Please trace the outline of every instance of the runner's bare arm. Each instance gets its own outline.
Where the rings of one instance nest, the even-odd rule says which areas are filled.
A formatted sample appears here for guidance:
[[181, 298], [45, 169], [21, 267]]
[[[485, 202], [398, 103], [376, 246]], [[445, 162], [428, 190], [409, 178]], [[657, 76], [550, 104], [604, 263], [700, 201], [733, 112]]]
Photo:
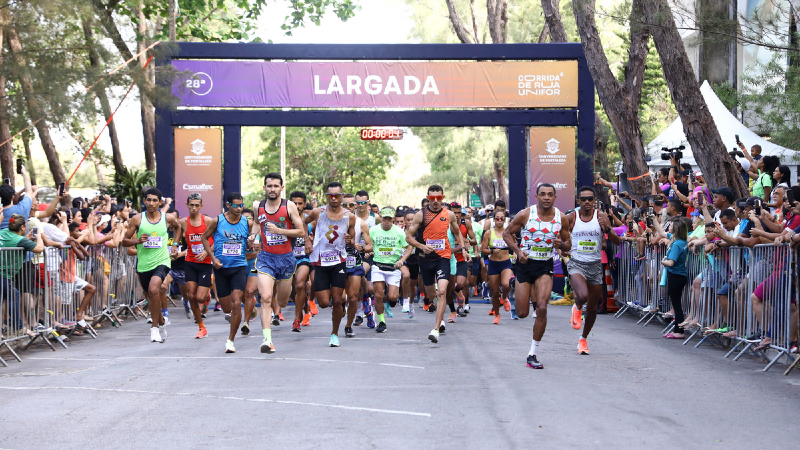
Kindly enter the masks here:
[[308, 224], [313, 222], [316, 221], [319, 216], [320, 212], [320, 208], [315, 208], [306, 216], [304, 220], [304, 224]]
[[361, 221], [361, 235], [364, 239], [363, 252], [368, 253], [373, 252], [373, 243], [369, 234], [369, 228], [366, 223], [367, 222]]
[[469, 239], [469, 243], [472, 247], [473, 246], [477, 245], [477, 240], [474, 231], [472, 227], [472, 221], [468, 219], [465, 222], [465, 227], [466, 225]]
[[450, 223], [450, 230], [453, 235], [456, 239], [456, 243], [460, 249], [460, 251], [465, 251], [467, 250], [464, 244], [464, 240], [459, 228], [458, 222], [455, 215], [452, 211], [448, 211], [448, 215]]
[[178, 244], [182, 235], [183, 229], [181, 223], [174, 214], [167, 214], [168, 222], [168, 226], [174, 226], [174, 231], [173, 236], [178, 237], [173, 241]]
[[521, 230], [530, 214], [530, 208], [526, 208], [526, 209], [517, 214], [513, 220], [509, 224], [507, 228], [503, 232], [503, 238], [510, 251], [514, 253], [517, 257], [519, 262], [523, 264], [527, 262], [527, 255], [522, 251], [517, 243], [515, 235]]
[[[140, 223], [141, 217], [141, 213], [131, 219], [123, 240], [122, 241], [122, 245], [125, 247], [132, 247], [141, 243], [144, 242], [141, 238], [137, 239], [132, 239], [138, 230]], [[143, 234], [142, 238], [145, 236]]]
[[[562, 227], [560, 231], [561, 245], [560, 250], [565, 254], [569, 254], [572, 246], [571, 237], [570, 227], [568, 226], [566, 227]], [[562, 223], [566, 223], [569, 225], [569, 220], [565, 214], [561, 213], [561, 217]]]
[[206, 253], [212, 257], [212, 263], [215, 261], [213, 249], [210, 244], [209, 239], [213, 235], [216, 230], [217, 222], [218, 219], [214, 218], [208, 218], [206, 222], [207, 227], [201, 238], [201, 242], [203, 246]]
[[347, 233], [351, 238], [355, 235], [355, 231], [356, 217], [353, 213], [349, 215], [349, 220]]
[[405, 230], [406, 234], [406, 242], [410, 245], [414, 247], [422, 250], [424, 246], [415, 239], [415, 235], [422, 221], [422, 212], [416, 212], [413, 217], [412, 223], [407, 226]]
[[[287, 230], [286, 236], [293, 238], [307, 238], [306, 228], [296, 206], [293, 202], [287, 202], [287, 208], [289, 216], [293, 226], [293, 230]], [[256, 225], [256, 221], [254, 221], [254, 225]]]
[[480, 250], [481, 248], [481, 254], [486, 256], [491, 255], [491, 254], [493, 250], [490, 246], [490, 237], [491, 239], [490, 233], [484, 233], [483, 235]]
[[605, 234], [607, 234], [610, 241], [616, 245], [619, 245], [621, 242], [619, 236], [614, 231], [611, 226], [610, 220], [607, 214], [603, 212], [598, 213], [598, 220], [600, 223], [601, 228]]

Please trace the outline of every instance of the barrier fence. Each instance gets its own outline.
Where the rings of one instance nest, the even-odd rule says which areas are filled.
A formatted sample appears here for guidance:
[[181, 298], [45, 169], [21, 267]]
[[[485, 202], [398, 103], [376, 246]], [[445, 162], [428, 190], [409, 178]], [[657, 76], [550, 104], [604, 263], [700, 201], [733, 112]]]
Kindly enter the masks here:
[[800, 357], [792, 355], [792, 347], [798, 339], [798, 322], [797, 295], [800, 285], [798, 278], [798, 253], [787, 245], [758, 245], [754, 247], [721, 247], [707, 253], [701, 249], [696, 253], [689, 251], [687, 259], [687, 283], [680, 302], [687, 319], [681, 324], [675, 324], [671, 303], [667, 295], [665, 267], [660, 263], [668, 248], [662, 244], [648, 245], [643, 242], [623, 242], [619, 249], [618, 272], [618, 302], [621, 308], [614, 317], [620, 317], [627, 312], [641, 316], [637, 323], [646, 326], [655, 318], [660, 318], [665, 325], [662, 333], [670, 332], [678, 325], [682, 325], [686, 333], [685, 346], [696, 339], [695, 348], [705, 344], [717, 345], [727, 348], [725, 359], [736, 353], [734, 361], [747, 353], [767, 361], [766, 371], [783, 358], [788, 366], [787, 373], [800, 361]]

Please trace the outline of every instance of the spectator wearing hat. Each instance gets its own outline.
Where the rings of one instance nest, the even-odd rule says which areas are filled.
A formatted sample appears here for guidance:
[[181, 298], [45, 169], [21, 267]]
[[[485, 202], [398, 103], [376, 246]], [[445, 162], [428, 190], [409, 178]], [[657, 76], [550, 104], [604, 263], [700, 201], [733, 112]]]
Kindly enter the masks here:
[[23, 217], [26, 222], [31, 212], [32, 199], [34, 195], [29, 175], [24, 165], [21, 170], [25, 188], [24, 189], [25, 196], [17, 204], [13, 204], [13, 200], [15, 193], [14, 189], [11, 185], [7, 184], [0, 185], [0, 201], [2, 204], [4, 218], [0, 224], [0, 229], [7, 229], [9, 224], [8, 221], [13, 215], [17, 214]]

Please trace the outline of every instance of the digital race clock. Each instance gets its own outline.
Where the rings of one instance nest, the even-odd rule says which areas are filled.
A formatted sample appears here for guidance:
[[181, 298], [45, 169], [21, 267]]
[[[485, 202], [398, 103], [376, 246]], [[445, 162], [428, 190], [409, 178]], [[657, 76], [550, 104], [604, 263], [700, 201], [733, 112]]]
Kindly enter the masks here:
[[401, 140], [403, 137], [403, 129], [361, 129], [361, 140]]

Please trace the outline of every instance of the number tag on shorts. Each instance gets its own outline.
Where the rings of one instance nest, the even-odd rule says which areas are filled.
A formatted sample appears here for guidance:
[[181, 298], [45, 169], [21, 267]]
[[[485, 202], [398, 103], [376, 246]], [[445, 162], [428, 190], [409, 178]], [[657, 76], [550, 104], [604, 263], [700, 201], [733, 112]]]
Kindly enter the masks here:
[[346, 259], [346, 268], [350, 269], [356, 267], [356, 257], [351, 255], [348, 255]]
[[323, 252], [320, 256], [320, 261], [323, 263], [339, 263], [340, 261], [340, 256], [338, 252]]
[[445, 240], [443, 239], [426, 239], [426, 244], [434, 250], [445, 250]]
[[286, 236], [277, 234], [265, 234], [266, 242], [268, 246], [284, 244], [287, 241]]
[[241, 243], [224, 243], [222, 247], [222, 256], [240, 256], [242, 253], [242, 247]]
[[507, 245], [503, 239], [496, 239], [492, 241], [492, 246], [495, 248], [500, 249], [507, 248]]
[[599, 244], [595, 241], [579, 241], [578, 244], [578, 252], [593, 253], [597, 251], [597, 244]]
[[295, 256], [299, 256], [302, 257], [306, 255], [305, 252], [305, 248], [304, 246], [302, 247], [294, 247], [293, 252]]
[[195, 244], [191, 246], [192, 253], [195, 255], [198, 255], [204, 252], [204, 246], [201, 244]]
[[379, 256], [388, 257], [392, 256], [394, 253], [394, 248], [392, 248], [380, 247], [378, 250], [378, 254]]
[[552, 248], [548, 247], [531, 246], [528, 250], [528, 255], [530, 259], [539, 260], [547, 260], [551, 258], [552, 254]]
[[161, 236], [150, 236], [143, 244], [144, 249], [145, 248], [152, 249], [160, 248], [162, 247], [163, 237]]

